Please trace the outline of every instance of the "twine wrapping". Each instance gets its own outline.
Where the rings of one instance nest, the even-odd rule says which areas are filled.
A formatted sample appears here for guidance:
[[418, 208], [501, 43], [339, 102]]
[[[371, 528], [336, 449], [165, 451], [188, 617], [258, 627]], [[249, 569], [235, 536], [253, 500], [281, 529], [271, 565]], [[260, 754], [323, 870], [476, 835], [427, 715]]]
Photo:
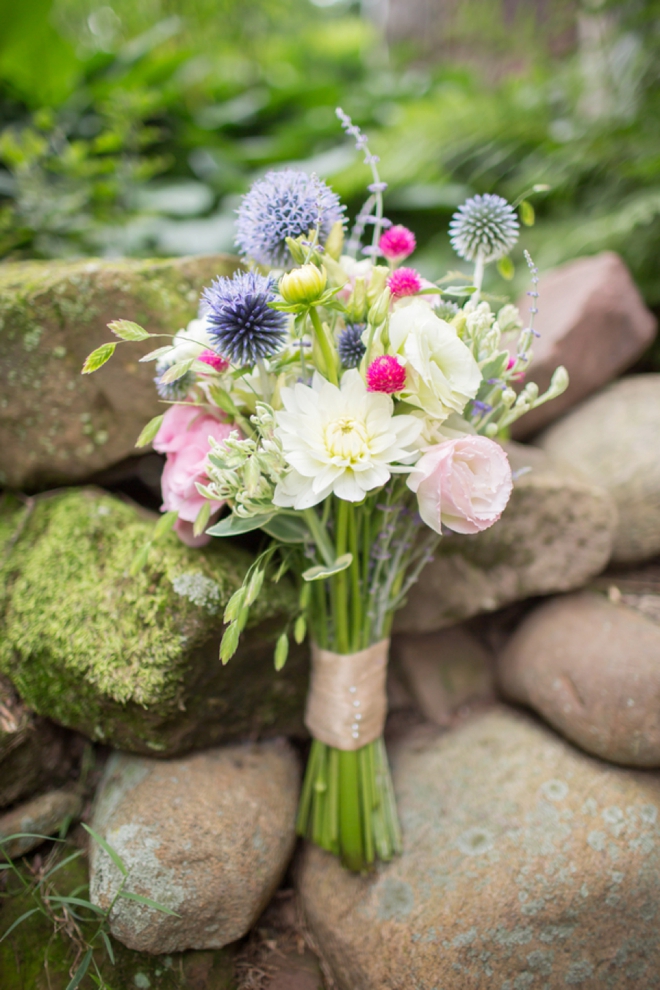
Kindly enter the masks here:
[[312, 645], [312, 671], [305, 716], [305, 724], [314, 738], [328, 745], [341, 750], [355, 751], [382, 736], [387, 711], [386, 684], [387, 662], [390, 642], [389, 637], [355, 654], [338, 654]]

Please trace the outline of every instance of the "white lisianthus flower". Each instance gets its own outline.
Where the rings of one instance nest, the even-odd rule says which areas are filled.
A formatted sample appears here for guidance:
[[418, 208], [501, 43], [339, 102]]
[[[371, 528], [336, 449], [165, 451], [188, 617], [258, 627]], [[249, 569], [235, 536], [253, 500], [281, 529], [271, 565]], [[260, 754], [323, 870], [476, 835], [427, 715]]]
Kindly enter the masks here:
[[393, 415], [394, 403], [389, 395], [369, 392], [358, 371], [353, 368], [343, 375], [339, 388], [315, 372], [312, 387], [298, 383], [292, 388], [283, 388], [281, 396], [284, 409], [274, 413], [277, 424], [275, 433], [282, 445], [283, 455], [292, 470], [277, 484], [273, 501], [276, 506], [303, 510], [319, 503], [332, 493], [347, 501], [360, 502], [368, 492], [385, 484], [391, 476], [390, 466], [397, 462], [411, 462], [418, 456], [413, 446], [421, 428], [421, 422], [410, 415]]
[[467, 402], [476, 396], [482, 377], [479, 367], [470, 350], [459, 338], [454, 327], [437, 317], [425, 303], [415, 299], [409, 306], [392, 314], [389, 327], [390, 349], [402, 357], [407, 369], [407, 380], [401, 398], [424, 411], [428, 415], [441, 422], [452, 413], [462, 413]]

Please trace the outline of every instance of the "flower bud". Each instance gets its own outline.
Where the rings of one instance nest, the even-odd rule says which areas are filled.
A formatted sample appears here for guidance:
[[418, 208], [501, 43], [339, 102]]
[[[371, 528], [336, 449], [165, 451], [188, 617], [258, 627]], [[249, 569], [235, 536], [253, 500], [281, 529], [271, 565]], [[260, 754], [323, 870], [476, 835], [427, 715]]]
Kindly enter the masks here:
[[501, 401], [505, 406], [506, 408], [510, 408], [515, 403], [517, 396], [515, 391], [511, 388], [507, 388], [503, 390], [501, 397]]
[[557, 397], [565, 391], [569, 383], [569, 376], [565, 366], [558, 366], [552, 376], [549, 389], [553, 397]]
[[459, 310], [459, 312], [454, 315], [450, 322], [452, 326], [454, 326], [457, 332], [458, 337], [462, 338], [464, 334], [467, 322], [467, 316], [463, 310]]
[[387, 279], [390, 274], [390, 270], [386, 267], [377, 265], [372, 268], [368, 291], [367, 295], [369, 303], [373, 304], [375, 300], [379, 297], [386, 285]]
[[347, 303], [346, 310], [350, 322], [355, 323], [364, 322], [368, 307], [365, 277], [359, 276], [355, 278], [355, 283], [353, 291]]
[[389, 314], [391, 298], [391, 291], [386, 287], [376, 300], [369, 311], [368, 318], [369, 322], [374, 326], [379, 326], [386, 320]]
[[344, 238], [343, 222], [337, 220], [332, 227], [324, 245], [325, 251], [330, 257], [338, 261], [342, 253]]
[[320, 269], [312, 264], [307, 264], [282, 276], [279, 287], [280, 294], [286, 303], [293, 305], [315, 303], [326, 288], [327, 276], [325, 269]]
[[286, 237], [286, 242], [293, 260], [300, 265], [304, 263], [307, 252], [306, 250], [300, 242], [302, 238], [295, 239], [291, 237]]

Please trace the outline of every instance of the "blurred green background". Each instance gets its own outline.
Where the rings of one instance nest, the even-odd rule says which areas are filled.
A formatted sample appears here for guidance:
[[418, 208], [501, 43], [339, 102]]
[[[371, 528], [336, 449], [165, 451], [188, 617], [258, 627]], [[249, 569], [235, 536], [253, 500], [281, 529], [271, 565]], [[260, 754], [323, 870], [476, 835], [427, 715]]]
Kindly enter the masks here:
[[[351, 144], [342, 134], [333, 111], [341, 104], [368, 133], [390, 187], [386, 204], [389, 217], [416, 230], [420, 247], [415, 263], [429, 278], [457, 265], [448, 246], [447, 224], [453, 210], [471, 193], [494, 191], [514, 200], [539, 183], [550, 188], [531, 197], [537, 220], [522, 239], [542, 270], [569, 258], [610, 248], [622, 253], [650, 305], [660, 306], [660, 0], [615, 3], [580, 0], [405, 0], [197, 0], [0, 0], [0, 255], [4, 258], [176, 254], [232, 250], [234, 212], [243, 191], [269, 167], [293, 163], [328, 179], [356, 213], [370, 177]], [[506, 295], [520, 290], [527, 276], [520, 249], [515, 252], [512, 284], [491, 273], [492, 288]]]

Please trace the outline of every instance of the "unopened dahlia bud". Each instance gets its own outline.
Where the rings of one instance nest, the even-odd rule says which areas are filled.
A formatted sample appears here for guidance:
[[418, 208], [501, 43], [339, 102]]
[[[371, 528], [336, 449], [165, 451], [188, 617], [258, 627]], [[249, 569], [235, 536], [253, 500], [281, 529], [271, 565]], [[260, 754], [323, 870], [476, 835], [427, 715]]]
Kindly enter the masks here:
[[327, 277], [326, 271], [308, 263], [282, 276], [279, 286], [280, 294], [286, 303], [293, 305], [314, 303], [322, 294], [326, 287]]

